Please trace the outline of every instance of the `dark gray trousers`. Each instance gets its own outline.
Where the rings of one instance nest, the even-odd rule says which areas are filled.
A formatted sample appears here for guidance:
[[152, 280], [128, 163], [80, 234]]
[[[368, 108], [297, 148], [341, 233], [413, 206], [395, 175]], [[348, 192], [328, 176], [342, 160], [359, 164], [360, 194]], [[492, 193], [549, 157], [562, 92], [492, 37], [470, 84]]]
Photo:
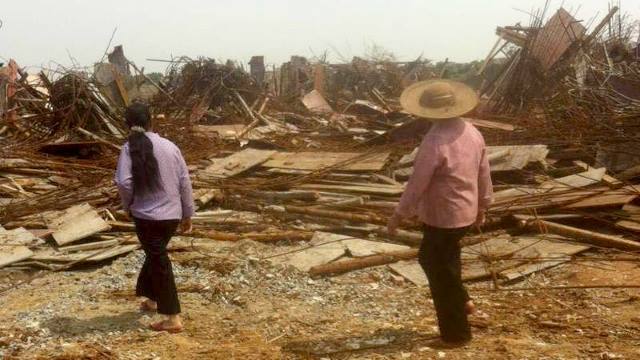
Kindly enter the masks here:
[[441, 338], [448, 342], [459, 342], [471, 340], [471, 332], [464, 304], [470, 299], [461, 279], [461, 256], [460, 241], [468, 231], [468, 227], [452, 229], [438, 228], [425, 225], [424, 235], [419, 254], [419, 261], [429, 281], [429, 285], [437, 315]]
[[172, 315], [179, 314], [181, 310], [171, 262], [167, 252], [167, 246], [169, 241], [175, 233], [180, 222], [179, 220], [146, 220], [135, 218], [136, 232], [146, 256], [137, 281], [136, 290], [136, 295], [145, 297], [157, 302], [158, 308], [158, 313], [166, 315]]

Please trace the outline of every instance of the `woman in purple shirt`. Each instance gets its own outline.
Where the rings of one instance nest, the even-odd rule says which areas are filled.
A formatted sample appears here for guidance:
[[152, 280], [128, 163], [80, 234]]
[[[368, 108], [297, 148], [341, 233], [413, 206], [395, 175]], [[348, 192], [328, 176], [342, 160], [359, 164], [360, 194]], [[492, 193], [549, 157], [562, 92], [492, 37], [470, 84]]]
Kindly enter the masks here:
[[188, 233], [192, 230], [191, 218], [194, 212], [192, 189], [186, 164], [179, 149], [171, 142], [150, 131], [151, 119], [149, 108], [145, 104], [136, 103], [127, 108], [125, 118], [130, 130], [128, 141], [123, 147], [118, 163], [115, 177], [124, 210], [133, 217], [138, 238], [141, 243], [146, 256], [136, 286], [136, 295], [147, 298], [141, 305], [141, 310], [154, 311], [167, 316], [166, 320], [152, 324], [151, 328], [157, 331], [180, 332], [184, 328], [179, 315], [181, 311], [171, 263], [167, 253], [167, 244], [180, 225], [181, 232]]

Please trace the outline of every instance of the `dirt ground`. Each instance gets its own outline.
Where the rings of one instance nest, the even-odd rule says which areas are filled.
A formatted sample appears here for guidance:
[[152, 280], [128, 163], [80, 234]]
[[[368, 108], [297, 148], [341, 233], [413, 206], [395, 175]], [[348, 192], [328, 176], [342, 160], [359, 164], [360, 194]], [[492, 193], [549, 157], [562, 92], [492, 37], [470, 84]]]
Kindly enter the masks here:
[[[146, 327], [155, 318], [139, 311], [133, 292], [136, 277], [143, 255], [138, 251], [106, 264], [60, 273], [50, 273], [0, 295], [0, 315], [5, 320], [0, 325], [0, 358], [9, 359], [495, 359], [640, 359], [640, 289], [580, 289], [515, 291], [495, 290], [491, 282], [469, 284], [470, 292], [480, 310], [472, 319], [475, 340], [464, 348], [445, 350], [429, 347], [437, 334], [435, 315], [428, 290], [404, 281], [384, 267], [362, 270], [332, 278], [313, 279], [293, 268], [274, 264], [263, 257], [296, 248], [243, 242], [212, 244], [206, 251], [188, 249], [172, 253], [187, 330], [180, 334], [154, 333]], [[603, 253], [589, 252], [572, 262], [533, 276], [509, 287], [640, 284], [640, 262], [602, 261]], [[14, 282], [21, 275], [4, 271], [2, 277]]]

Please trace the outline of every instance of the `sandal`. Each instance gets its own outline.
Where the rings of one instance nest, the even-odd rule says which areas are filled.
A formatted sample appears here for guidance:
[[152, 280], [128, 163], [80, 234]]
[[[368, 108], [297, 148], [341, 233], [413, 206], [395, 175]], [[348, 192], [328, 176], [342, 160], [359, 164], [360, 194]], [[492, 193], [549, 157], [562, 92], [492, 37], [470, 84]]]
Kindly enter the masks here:
[[183, 331], [183, 327], [182, 325], [178, 326], [166, 326], [167, 321], [161, 321], [154, 323], [150, 324], [150, 328], [155, 331], [162, 332], [160, 331], [165, 331], [172, 334], [179, 333]]
[[157, 306], [152, 306], [149, 304], [149, 300], [144, 300], [140, 305], [140, 310], [143, 311], [153, 312], [157, 311]]

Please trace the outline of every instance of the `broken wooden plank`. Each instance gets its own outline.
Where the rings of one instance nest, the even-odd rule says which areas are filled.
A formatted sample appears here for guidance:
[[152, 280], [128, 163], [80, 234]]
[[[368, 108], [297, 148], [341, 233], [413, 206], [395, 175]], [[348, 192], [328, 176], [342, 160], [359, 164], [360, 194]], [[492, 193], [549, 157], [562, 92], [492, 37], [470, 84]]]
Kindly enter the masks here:
[[575, 203], [565, 206], [566, 209], [576, 209], [598, 207], [602, 207], [619, 206], [627, 204], [640, 196], [640, 185], [632, 185], [621, 188], [609, 190], [581, 200]]
[[[546, 165], [545, 159], [550, 151], [546, 145], [516, 145], [512, 146], [487, 146], [487, 155], [490, 161], [491, 171], [495, 172], [519, 170], [524, 168], [530, 163], [537, 162]], [[401, 167], [407, 166], [414, 163], [419, 148], [415, 148], [411, 153], [404, 155], [399, 161], [397, 166]], [[413, 169], [409, 167], [396, 170], [396, 175], [403, 177], [408, 177], [413, 173]]]
[[[374, 255], [398, 252], [409, 250], [407, 246], [361, 239], [347, 235], [338, 234], [323, 232], [315, 232], [312, 239], [309, 243], [310, 247], [286, 257], [278, 260], [279, 262], [289, 264], [303, 271], [309, 271], [313, 268], [322, 269], [322, 266], [329, 265], [334, 261], [346, 255], [349, 255], [356, 258], [369, 258]], [[313, 270], [310, 274], [314, 275]]]
[[11, 245], [15, 246], [19, 245], [24, 246], [31, 247], [43, 242], [39, 237], [35, 236], [32, 232], [27, 230], [23, 228], [17, 228], [9, 230], [0, 227], [0, 245]]
[[499, 191], [494, 193], [494, 199], [496, 205], [506, 201], [512, 201], [517, 198], [528, 197], [542, 195], [548, 196], [550, 194], [588, 186], [599, 183], [604, 175], [606, 170], [605, 168], [596, 169], [592, 168], [584, 172], [560, 178], [550, 180], [543, 183], [536, 187], [525, 187], [525, 186]]
[[[346, 171], [380, 171], [384, 166], [390, 154], [389, 152], [384, 152], [368, 154], [354, 153], [320, 152], [299, 152], [295, 153], [289, 152], [278, 152], [261, 166], [268, 168], [306, 170], [320, 170], [329, 167], [337, 166], [339, 170]], [[343, 163], [347, 164], [338, 166]]]
[[[63, 253], [50, 249], [44, 251], [36, 252], [31, 259], [35, 261], [48, 262], [74, 262], [78, 261], [83, 262], [98, 262], [113, 258], [133, 251], [139, 248], [140, 244], [132, 244], [128, 245], [118, 245], [110, 249], [106, 248], [102, 251], [84, 251], [72, 253]], [[96, 254], [92, 256], [91, 254]]]
[[517, 258], [527, 259], [525, 263], [512, 268], [501, 271], [499, 277], [506, 282], [510, 282], [520, 279], [533, 273], [548, 269], [570, 261], [572, 257], [591, 248], [590, 246], [577, 244], [567, 243], [568, 239], [552, 235], [540, 235], [536, 237], [531, 237], [537, 242], [532, 246], [513, 255]]
[[228, 125], [193, 125], [193, 131], [200, 134], [210, 137], [217, 137], [227, 139], [234, 139], [238, 138], [245, 128], [247, 126], [244, 124], [232, 124]]
[[372, 215], [334, 210], [327, 210], [305, 207], [287, 205], [282, 207], [272, 207], [265, 209], [274, 212], [283, 212], [313, 216], [344, 220], [356, 222], [372, 223], [377, 224], [386, 224], [387, 219], [376, 215]]
[[375, 195], [380, 195], [391, 196], [403, 194], [404, 187], [395, 185], [377, 184], [346, 185], [316, 184], [310, 183], [312, 184], [303, 184], [296, 187], [299, 189], [304, 189], [322, 191], [328, 191], [348, 193], [368, 194]]
[[198, 174], [198, 178], [203, 180], [212, 179], [222, 179], [237, 175], [254, 167], [266, 161], [276, 153], [275, 151], [248, 148], [222, 159], [212, 159], [213, 163]]
[[[493, 276], [504, 281], [512, 281], [539, 271], [545, 270], [571, 260], [572, 256], [589, 249], [591, 246], [585, 245], [568, 243], [566, 238], [555, 235], [523, 236], [513, 237], [506, 235], [492, 238], [486, 241], [469, 246], [462, 249], [462, 275], [463, 281], [473, 281], [485, 279], [489, 279]], [[428, 285], [428, 281], [418, 261], [413, 260], [388, 265], [392, 270], [418, 286]]]
[[245, 239], [260, 242], [296, 241], [307, 241], [312, 239], [313, 233], [306, 231], [278, 231], [254, 233], [247, 233], [225, 232], [213, 230], [194, 230], [191, 235], [193, 236], [210, 239], [218, 241], [227, 241], [231, 242], [238, 241]]
[[619, 236], [606, 234], [580, 229], [573, 227], [542, 220], [538, 220], [530, 216], [516, 215], [515, 217], [519, 220], [532, 231], [547, 232], [564, 236], [570, 238], [574, 241], [589, 244], [600, 247], [609, 248], [614, 248], [622, 250], [636, 251], [640, 251], [640, 242], [626, 239]]
[[545, 145], [519, 145], [515, 146], [487, 146], [487, 153], [489, 157], [494, 153], [502, 153], [508, 150], [508, 155], [495, 160], [500, 160], [491, 163], [491, 171], [494, 172], [519, 170], [524, 168], [530, 163], [538, 162], [544, 165], [549, 151], [548, 147]]
[[374, 255], [361, 258], [357, 258], [318, 265], [310, 268], [309, 272], [311, 276], [317, 276], [326, 275], [328, 276], [337, 275], [356, 270], [375, 266], [379, 266], [388, 264], [403, 260], [411, 259], [418, 256], [418, 249], [409, 249], [387, 253]]
[[516, 127], [514, 125], [502, 122], [492, 121], [488, 120], [476, 119], [463, 117], [462, 119], [472, 124], [477, 127], [479, 127], [509, 131], [514, 131]]
[[[610, 188], [615, 189], [619, 188], [625, 185], [622, 181], [621, 181], [612, 176], [605, 173], [605, 174], [602, 179], [603, 182], [607, 184]], [[593, 167], [582, 161], [578, 160], [572, 162], [574, 163], [574, 164], [584, 169], [584, 170], [588, 170]]]
[[67, 253], [90, 250], [101, 249], [115, 246], [121, 241], [117, 239], [112, 239], [114, 240], [109, 240], [93, 242], [77, 245], [71, 245], [59, 247], [57, 250], [62, 253]]
[[407, 261], [401, 261], [394, 263], [390, 264], [389, 267], [392, 271], [401, 276], [415, 285], [419, 287], [423, 287], [428, 285], [428, 280], [421, 266], [417, 260], [411, 260]]
[[103, 231], [111, 229], [109, 225], [89, 204], [82, 204], [68, 209], [60, 216], [52, 221], [49, 226], [57, 230], [51, 235], [59, 246], [65, 245], [85, 238]]
[[616, 226], [617, 226], [624, 229], [637, 232], [640, 232], [640, 222], [632, 220], [621, 220], [616, 222]]
[[295, 200], [299, 200], [304, 201], [313, 202], [317, 201], [320, 197], [317, 191], [252, 191], [248, 193], [249, 196], [261, 198], [266, 201], [270, 202], [274, 202]]
[[322, 114], [332, 113], [334, 111], [329, 104], [322, 95], [319, 91], [315, 89], [305, 95], [301, 100], [304, 105], [307, 109], [313, 113]]
[[[279, 259], [278, 262], [293, 266], [302, 271], [307, 272], [313, 268], [333, 261], [345, 255], [345, 247], [338, 242], [324, 244], [323, 235], [320, 234], [316, 236], [314, 233], [314, 237], [310, 242], [311, 247], [302, 251], [293, 254], [283, 259]], [[342, 236], [346, 239], [349, 236]]]
[[0, 268], [18, 262], [31, 258], [33, 256], [33, 252], [29, 248], [25, 246], [3, 245], [0, 244]]

